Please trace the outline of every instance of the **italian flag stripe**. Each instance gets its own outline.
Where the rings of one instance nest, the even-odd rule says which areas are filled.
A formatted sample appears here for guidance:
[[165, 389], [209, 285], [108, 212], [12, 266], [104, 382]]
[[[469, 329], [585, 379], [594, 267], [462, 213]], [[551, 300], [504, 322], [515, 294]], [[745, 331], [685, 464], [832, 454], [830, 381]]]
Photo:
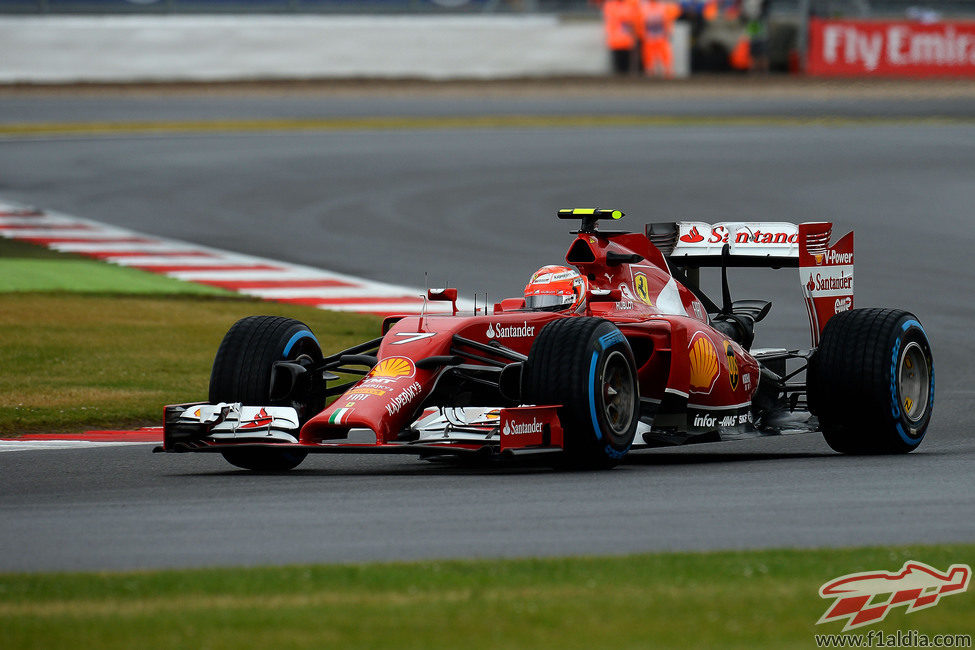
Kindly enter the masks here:
[[337, 409], [337, 410], [333, 412], [328, 421], [331, 424], [341, 424], [343, 419], [345, 415], [351, 409], [347, 408]]

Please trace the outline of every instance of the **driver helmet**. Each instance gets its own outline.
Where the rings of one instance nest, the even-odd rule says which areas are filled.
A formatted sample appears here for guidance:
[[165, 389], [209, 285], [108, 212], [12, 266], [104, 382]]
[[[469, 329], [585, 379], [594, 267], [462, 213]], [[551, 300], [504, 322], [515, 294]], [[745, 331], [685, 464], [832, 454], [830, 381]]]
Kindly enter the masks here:
[[556, 265], [549, 265], [541, 268], [533, 274], [525, 288], [524, 293], [526, 308], [530, 310], [546, 310], [559, 311], [567, 309], [577, 309], [585, 303], [588, 287], [588, 280], [574, 269], [568, 267]]

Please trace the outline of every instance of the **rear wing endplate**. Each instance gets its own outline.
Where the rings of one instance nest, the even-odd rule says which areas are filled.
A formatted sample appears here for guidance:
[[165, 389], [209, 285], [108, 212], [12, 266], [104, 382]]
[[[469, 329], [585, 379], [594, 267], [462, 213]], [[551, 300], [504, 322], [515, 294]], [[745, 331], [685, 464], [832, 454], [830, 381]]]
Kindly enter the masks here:
[[853, 308], [853, 232], [848, 233], [831, 246], [832, 223], [818, 222], [796, 224], [785, 222], [724, 222], [712, 224], [695, 221], [681, 221], [647, 224], [646, 236], [665, 256], [669, 264], [694, 279], [696, 269], [712, 267], [798, 268], [800, 284], [807, 310], [813, 347], [818, 345], [820, 335], [828, 319], [834, 314]]

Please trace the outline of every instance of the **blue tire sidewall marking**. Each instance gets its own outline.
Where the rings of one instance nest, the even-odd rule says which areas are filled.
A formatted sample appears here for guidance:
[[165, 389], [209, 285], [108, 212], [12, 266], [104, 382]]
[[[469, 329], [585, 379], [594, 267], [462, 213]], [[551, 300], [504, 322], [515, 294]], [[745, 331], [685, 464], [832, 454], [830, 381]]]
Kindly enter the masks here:
[[632, 445], [627, 445], [623, 450], [619, 450], [613, 449], [608, 443], [604, 449], [607, 456], [614, 459], [621, 459], [627, 454], [629, 450]]
[[903, 335], [899, 335], [893, 347], [891, 361], [890, 379], [891, 401], [891, 412], [895, 420], [899, 420], [901, 413], [898, 392], [896, 383], [897, 381], [897, 364]]
[[[894, 345], [891, 361], [891, 377], [890, 381], [892, 414], [895, 420], [895, 428], [902, 440], [909, 445], [917, 445], [923, 438], [923, 431], [919, 437], [911, 437], [904, 429], [900, 420], [901, 416], [900, 403], [897, 387], [897, 366], [899, 358], [899, 353], [903, 339], [911, 327], [916, 327], [927, 341], [926, 333], [918, 320], [910, 319], [902, 324], [901, 331]], [[933, 407], [934, 391], [934, 374], [933, 363], [929, 369], [929, 379], [930, 385], [929, 392], [928, 411]]]
[[911, 327], [917, 327], [924, 337], [925, 343], [927, 348], [925, 352], [929, 357], [929, 379], [930, 383], [928, 408], [929, 412], [933, 409], [935, 393], [935, 373], [932, 359], [930, 357], [930, 344], [923, 326], [916, 320], [912, 319], [905, 322], [902, 326], [902, 331], [906, 331]]
[[[595, 380], [596, 370], [598, 363], [599, 351], [594, 351], [591, 359], [589, 377], [589, 392], [590, 412], [594, 433], [598, 441], [602, 439], [601, 431], [596, 412], [595, 401], [595, 395], [596, 391]], [[627, 454], [632, 444], [628, 445], [622, 450], [616, 450], [608, 442], [604, 448], [604, 452], [609, 458], [616, 459], [621, 459]]]
[[304, 338], [310, 338], [320, 347], [320, 345], [316, 337], [308, 330], [302, 330], [293, 335], [286, 345], [282, 354], [282, 358], [287, 358], [295, 344], [300, 340]]
[[[594, 351], [591, 359], [589, 377], [589, 391], [590, 413], [594, 431], [597, 440], [603, 439], [596, 411], [595, 400], [597, 389], [595, 382], [599, 351]], [[625, 338], [617, 328], [597, 339], [600, 349], [605, 350], [614, 345], [627, 342]], [[622, 450], [616, 450], [608, 442], [603, 450], [609, 458], [618, 459], [624, 457], [631, 447], [632, 443]]]
[[617, 328], [613, 331], [600, 337], [599, 342], [600, 348], [604, 350], [617, 343], [625, 342], [625, 338]]
[[597, 440], [602, 440], [601, 429], [598, 420], [596, 411], [595, 398], [596, 389], [595, 384], [595, 378], [599, 351], [593, 351], [591, 359], [589, 375], [589, 398], [590, 412], [594, 433]]

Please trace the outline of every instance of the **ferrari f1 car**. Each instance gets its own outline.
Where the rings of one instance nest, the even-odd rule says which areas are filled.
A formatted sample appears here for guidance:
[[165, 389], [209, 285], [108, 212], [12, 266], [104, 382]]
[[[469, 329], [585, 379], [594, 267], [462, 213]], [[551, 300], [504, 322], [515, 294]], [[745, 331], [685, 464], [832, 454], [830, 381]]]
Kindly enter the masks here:
[[[535, 274], [529, 287], [569, 279], [578, 295], [546, 301], [543, 289], [459, 314], [456, 288], [429, 289], [426, 296], [448, 312], [386, 317], [379, 337], [343, 351], [324, 354], [313, 331], [297, 320], [270, 316], [245, 317], [230, 328], [215, 355], [207, 402], [166, 406], [163, 452], [218, 452], [233, 465], [251, 470], [282, 471], [295, 467], [310, 453], [385, 452], [432, 457], [478, 455], [495, 458], [541, 453], [572, 467], [609, 468], [634, 449], [820, 430], [831, 448], [849, 454], [909, 453], [923, 441], [934, 403], [934, 365], [926, 333], [914, 314], [894, 309], [853, 309], [853, 232], [831, 245], [831, 223], [652, 223], [641, 233], [599, 230], [598, 221], [622, 218], [620, 210], [562, 209], [558, 217], [582, 221], [564, 259], [571, 268]], [[797, 268], [809, 318], [812, 348], [774, 349], [753, 347], [755, 325], [768, 314], [771, 303], [761, 300], [732, 300], [727, 280], [728, 267]], [[718, 305], [700, 289], [700, 269], [721, 268], [722, 294]]]

